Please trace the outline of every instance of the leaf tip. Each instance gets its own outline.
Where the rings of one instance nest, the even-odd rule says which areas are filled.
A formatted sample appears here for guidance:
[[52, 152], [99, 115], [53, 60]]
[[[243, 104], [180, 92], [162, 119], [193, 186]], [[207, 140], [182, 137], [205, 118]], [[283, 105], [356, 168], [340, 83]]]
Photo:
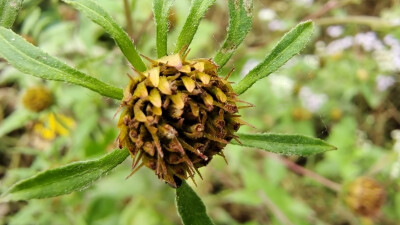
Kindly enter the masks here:
[[327, 151], [331, 151], [339, 149], [335, 146], [328, 144], [329, 148], [330, 149]]

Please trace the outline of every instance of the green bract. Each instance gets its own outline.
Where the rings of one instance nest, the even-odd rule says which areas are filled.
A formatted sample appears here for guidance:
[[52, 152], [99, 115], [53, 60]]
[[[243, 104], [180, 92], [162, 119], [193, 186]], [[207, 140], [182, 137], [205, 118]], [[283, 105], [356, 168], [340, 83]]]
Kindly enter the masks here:
[[169, 11], [173, 3], [173, 0], [154, 0], [153, 5], [154, 19], [156, 26], [156, 36], [157, 42], [156, 40], [157, 54], [158, 58], [161, 58], [163, 56], [167, 55], [167, 37], [169, 25], [168, 22]]
[[2, 196], [3, 200], [25, 200], [37, 198], [44, 198], [62, 195], [87, 188], [90, 184], [105, 174], [124, 161], [129, 154], [129, 152], [125, 150], [115, 150], [99, 159], [95, 160], [75, 162], [65, 166], [45, 171], [27, 179], [21, 181], [13, 186]]
[[[8, 28], [12, 26], [17, 14], [21, 1], [13, 0], [5, 0], [0, 5], [0, 55], [16, 68], [21, 71], [44, 79], [60, 81], [76, 84], [94, 91], [104, 96], [120, 100], [124, 97], [122, 89], [115, 87], [77, 70], [65, 64], [34, 46]], [[122, 162], [130, 154], [125, 150], [116, 150], [97, 160], [82, 162], [77, 162], [55, 169], [48, 170], [37, 175], [19, 182], [10, 188], [1, 200], [22, 200], [51, 197], [70, 193], [85, 188]], [[281, 39], [269, 55], [234, 87], [236, 94], [242, 94], [256, 82], [272, 73], [305, 47], [313, 32], [313, 24], [310, 20], [296, 26]], [[236, 138], [240, 141], [233, 141], [232, 144], [261, 149], [276, 153], [307, 156], [313, 154], [335, 149], [336, 148], [318, 139], [297, 135], [269, 134], [248, 134], [240, 133]], [[115, 41], [132, 66], [138, 71], [145, 71], [146, 67], [135, 47], [133, 42], [117, 23], [93, 0], [62, 0], [77, 9], [103, 28]], [[253, 0], [229, 0], [229, 12], [230, 18], [227, 36], [224, 42], [213, 58], [220, 69], [224, 66], [244, 39], [251, 27]], [[187, 183], [183, 181], [183, 185], [177, 189], [176, 197], [178, 209], [184, 224], [213, 224], [210, 218], [208, 218], [204, 204]], [[174, 54], [188, 47], [193, 39], [203, 16], [216, 0], [192, 0], [190, 11], [175, 45]], [[167, 55], [168, 12], [174, 1], [170, 0], [153, 0], [153, 9], [156, 26], [156, 44], [157, 54], [159, 58]], [[31, 117], [25, 111], [21, 111], [0, 125], [0, 136], [18, 127]]]
[[253, 4], [252, 0], [235, 0], [233, 1], [229, 1], [229, 7], [230, 19], [229, 23], [228, 32], [226, 39], [214, 58], [214, 61], [222, 68], [232, 56], [234, 52], [242, 42], [246, 36], [250, 29], [252, 24], [252, 14]]
[[189, 46], [197, 30], [201, 20], [207, 10], [215, 1], [216, 0], [193, 0], [192, 3], [189, 14], [180, 34], [178, 38], [174, 52], [175, 53], [179, 52], [182, 49], [187, 46]]
[[301, 135], [294, 135], [274, 134], [270, 133], [258, 134], [245, 134], [237, 133], [241, 143], [234, 141], [233, 140], [232, 144], [256, 148], [279, 154], [287, 155], [291, 155], [310, 156], [310, 155], [320, 153], [331, 150], [335, 150], [337, 148], [319, 139], [305, 136]]
[[112, 36], [119, 47], [128, 60], [136, 69], [140, 71], [145, 71], [146, 67], [139, 55], [133, 43], [127, 34], [111, 17], [108, 13], [93, 1], [91, 0], [62, 0], [74, 7], [87, 16], [93, 21], [103, 27], [104, 30]]
[[278, 69], [283, 65], [291, 58], [298, 53], [305, 47], [309, 40], [313, 32], [313, 24], [310, 20], [299, 24], [285, 35], [266, 58], [246, 75], [234, 88], [236, 93], [241, 94], [251, 87], [254, 83], [263, 78], [269, 75]]
[[24, 38], [14, 33], [12, 30], [0, 27], [0, 55], [6, 59], [13, 66], [21, 71], [44, 79], [51, 80], [62, 81], [82, 86], [99, 93], [102, 95], [116, 99], [122, 99], [123, 94], [121, 89], [114, 87], [86, 74], [68, 66], [57, 59], [40, 50], [40, 49], [27, 42]]

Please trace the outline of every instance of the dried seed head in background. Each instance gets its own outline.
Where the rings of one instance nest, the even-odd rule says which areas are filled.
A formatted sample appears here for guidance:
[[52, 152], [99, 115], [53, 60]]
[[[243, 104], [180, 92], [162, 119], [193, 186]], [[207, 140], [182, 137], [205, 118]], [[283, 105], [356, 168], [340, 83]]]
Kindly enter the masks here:
[[218, 76], [217, 72], [218, 66], [209, 59], [202, 59], [186, 60], [186, 55], [179, 53], [154, 60], [148, 59], [152, 65], [144, 72], [136, 72], [138, 76], [130, 77], [130, 82], [124, 91], [124, 96], [121, 106], [123, 110], [118, 125], [120, 132], [118, 140], [120, 148], [126, 147], [130, 152], [133, 159], [133, 169], [132, 174], [143, 165], [155, 171], [157, 176], [175, 188], [179, 186], [181, 181], [193, 177], [200, 167], [207, 165], [215, 154], [223, 156], [222, 150], [232, 138], [237, 138], [234, 134], [243, 122], [239, 119], [237, 103], [238, 99], [229, 82], [225, 79]]
[[50, 107], [54, 102], [53, 93], [52, 95], [51, 91], [46, 88], [41, 86], [37, 86], [37, 87], [28, 88], [22, 98], [22, 102], [25, 107], [30, 110], [36, 112], [40, 112]]
[[384, 202], [385, 196], [385, 192], [382, 186], [378, 182], [373, 179], [365, 177], [360, 177], [350, 183], [347, 188], [347, 192], [345, 196], [345, 200], [347, 204], [351, 209], [355, 213], [361, 216], [372, 217], [376, 216], [379, 212]]

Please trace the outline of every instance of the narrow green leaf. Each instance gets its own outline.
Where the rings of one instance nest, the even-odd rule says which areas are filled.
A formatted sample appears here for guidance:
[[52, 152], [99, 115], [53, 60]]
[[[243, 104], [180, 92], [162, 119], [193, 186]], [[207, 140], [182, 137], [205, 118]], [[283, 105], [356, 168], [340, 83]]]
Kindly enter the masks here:
[[245, 76], [234, 88], [234, 89], [237, 94], [241, 94], [251, 87], [254, 83], [263, 78], [269, 75], [275, 71], [287, 62], [291, 58], [295, 55], [299, 53], [306, 45], [309, 41], [311, 36], [313, 33], [313, 24], [311, 21], [307, 21], [297, 25], [297, 26], [287, 33], [284, 36], [274, 48], [270, 54], [265, 58], [265, 60], [258, 65]]
[[190, 186], [184, 181], [182, 181], [182, 185], [176, 189], [176, 202], [178, 210], [184, 225], [212, 225], [214, 224], [208, 216], [206, 212], [206, 208], [203, 202]]
[[134, 68], [140, 71], [145, 71], [146, 67], [139, 55], [135, 47], [133, 41], [129, 37], [125, 31], [117, 24], [107, 12], [96, 3], [92, 0], [62, 0], [77, 9], [103, 28], [107, 32], [108, 32], [115, 41], [120, 48], [123, 53]]
[[201, 20], [204, 15], [210, 6], [214, 4], [215, 0], [192, 0], [191, 7], [189, 13], [189, 14], [183, 27], [178, 38], [175, 50], [175, 53], [179, 52], [182, 49], [187, 46], [189, 46], [197, 30]]
[[57, 59], [51, 56], [29, 43], [24, 39], [9, 29], [0, 27], [0, 56], [4, 57], [9, 63], [19, 70], [37, 77], [50, 80], [62, 81], [82, 86], [99, 93], [101, 95], [116, 99], [122, 99], [123, 95], [122, 89], [107, 84], [93, 77], [87, 75], [61, 62]]
[[84, 189], [91, 185], [96, 180], [105, 175], [111, 170], [125, 160], [129, 154], [129, 151], [125, 150], [115, 150], [99, 159], [87, 161], [83, 161], [72, 163], [68, 165], [54, 169], [48, 170], [40, 173], [32, 177], [19, 182], [10, 188], [7, 192], [3, 194], [2, 198], [4, 201], [17, 200], [23, 200], [52, 197], [70, 193], [74, 191], [79, 191]]
[[219, 66], [220, 70], [227, 62], [230, 59], [234, 52], [242, 42], [249, 31], [251, 27], [252, 23], [252, 18], [253, 0], [229, 0], [229, 10], [230, 18], [228, 30], [227, 37], [225, 41], [219, 50], [214, 58], [214, 62], [216, 62]]
[[168, 25], [169, 27], [168, 21], [169, 11], [174, 1], [175, 0], [154, 0], [153, 3], [153, 11], [155, 20], [156, 28], [156, 40], [157, 52], [158, 58], [160, 58], [166, 55], [167, 55], [167, 43]]
[[14, 112], [3, 120], [0, 124], [0, 137], [16, 129], [23, 127], [27, 122], [32, 120], [36, 118], [38, 114], [22, 109], [21, 109]]
[[239, 133], [238, 136], [241, 144], [236, 141], [233, 141], [230, 143], [247, 147], [252, 147], [264, 150], [275, 153], [286, 155], [291, 155], [308, 156], [314, 154], [320, 153], [331, 150], [336, 150], [336, 147], [333, 146], [320, 139], [299, 135], [271, 134], [273, 133], [255, 134], [247, 134]]
[[15, 20], [22, 5], [23, 0], [1, 0], [0, 3], [0, 26], [6, 27], [7, 28], [11, 28]]

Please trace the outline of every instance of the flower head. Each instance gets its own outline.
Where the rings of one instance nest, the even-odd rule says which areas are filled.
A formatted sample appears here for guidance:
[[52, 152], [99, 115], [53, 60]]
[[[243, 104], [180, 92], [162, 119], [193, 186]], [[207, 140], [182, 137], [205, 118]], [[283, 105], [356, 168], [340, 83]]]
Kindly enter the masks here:
[[54, 103], [54, 99], [52, 93], [46, 88], [45, 87], [37, 86], [38, 87], [33, 87], [28, 89], [22, 98], [23, 105], [28, 109], [35, 112], [40, 112], [48, 108]]
[[218, 66], [209, 59], [202, 59], [186, 60], [186, 55], [179, 53], [154, 60], [149, 59], [152, 65], [144, 72], [137, 72], [137, 76], [132, 77], [124, 92], [124, 97], [121, 105], [124, 109], [120, 117], [118, 125], [120, 130], [119, 141], [120, 148], [124, 147], [129, 150], [134, 161], [132, 174], [143, 165], [153, 170], [158, 177], [174, 187], [178, 187], [183, 179], [192, 178], [199, 168], [208, 164], [215, 154], [223, 156], [222, 150], [232, 138], [236, 138], [234, 134], [239, 128], [242, 122], [238, 117], [237, 97], [228, 81], [218, 76], [217, 72]]
[[349, 207], [357, 214], [362, 216], [371, 217], [375, 216], [378, 213], [384, 202], [385, 194], [383, 187], [379, 183], [373, 179], [365, 177], [360, 177], [355, 180], [349, 184], [346, 196], [346, 202]]

